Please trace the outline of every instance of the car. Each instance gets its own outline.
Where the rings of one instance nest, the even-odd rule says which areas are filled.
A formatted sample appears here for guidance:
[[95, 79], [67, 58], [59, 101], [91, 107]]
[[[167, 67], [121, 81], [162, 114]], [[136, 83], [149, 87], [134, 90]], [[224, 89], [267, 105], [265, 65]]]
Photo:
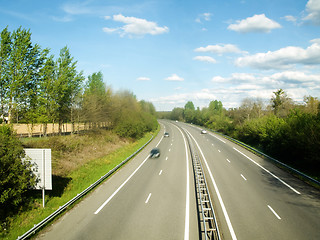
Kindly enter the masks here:
[[160, 155], [160, 150], [157, 148], [153, 148], [150, 153], [150, 158], [158, 158]]
[[164, 137], [169, 137], [169, 133], [167, 132], [165, 132], [164, 135]]
[[201, 129], [201, 134], [206, 134], [207, 132], [207, 131], [203, 129], [202, 131]]

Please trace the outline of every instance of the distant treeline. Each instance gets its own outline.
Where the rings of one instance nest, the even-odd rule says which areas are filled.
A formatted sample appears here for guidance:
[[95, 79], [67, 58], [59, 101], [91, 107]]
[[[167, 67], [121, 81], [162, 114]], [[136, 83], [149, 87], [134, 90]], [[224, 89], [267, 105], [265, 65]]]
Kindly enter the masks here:
[[159, 117], [182, 121], [199, 125], [223, 133], [257, 148], [274, 157], [294, 167], [307, 172], [315, 177], [320, 178], [320, 103], [317, 98], [310, 96], [304, 97], [304, 104], [297, 104], [290, 98], [289, 98], [284, 90], [280, 89], [275, 92], [269, 103], [265, 104], [261, 99], [244, 99], [240, 107], [227, 110], [223, 107], [221, 101], [216, 100], [210, 102], [209, 107], [195, 109], [193, 102], [187, 102], [184, 108], [175, 108], [170, 112], [160, 113]]
[[107, 123], [108, 127], [116, 131], [120, 136], [129, 137], [140, 137], [147, 131], [154, 130], [157, 126], [155, 114], [155, 109], [152, 103], [137, 100], [133, 93], [126, 91], [114, 93], [111, 88], [106, 86], [101, 72], [90, 74], [86, 82], [82, 72], [78, 72], [76, 67], [77, 63], [71, 55], [67, 46], [61, 49], [59, 57], [55, 59], [48, 48], [42, 50], [39, 45], [32, 43], [30, 30], [19, 28], [11, 32], [6, 28], [1, 31], [0, 60], [0, 121], [6, 119], [10, 123], [24, 123], [31, 124], [40, 123], [44, 124], [44, 135], [47, 130], [47, 123], [55, 123], [59, 125], [59, 132], [61, 132], [62, 124], [68, 122], [74, 126], [75, 123], [84, 123], [93, 128], [99, 127], [101, 122]]

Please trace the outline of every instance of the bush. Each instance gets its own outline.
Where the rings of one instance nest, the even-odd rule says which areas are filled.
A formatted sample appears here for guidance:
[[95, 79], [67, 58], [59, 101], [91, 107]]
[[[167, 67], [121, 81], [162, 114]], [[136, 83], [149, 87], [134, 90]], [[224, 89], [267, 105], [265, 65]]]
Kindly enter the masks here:
[[145, 133], [156, 129], [157, 127], [157, 122], [155, 118], [155, 117], [148, 113], [130, 112], [131, 113], [126, 113], [122, 114], [116, 125], [115, 130], [116, 133], [121, 137], [128, 137], [138, 139], [142, 137]]
[[25, 199], [25, 194], [28, 189], [35, 184], [35, 175], [32, 174], [30, 167], [28, 163], [21, 160], [25, 155], [22, 144], [18, 139], [13, 132], [12, 128], [6, 125], [2, 125], [0, 128], [0, 222], [4, 221], [9, 215], [15, 213], [24, 201]]

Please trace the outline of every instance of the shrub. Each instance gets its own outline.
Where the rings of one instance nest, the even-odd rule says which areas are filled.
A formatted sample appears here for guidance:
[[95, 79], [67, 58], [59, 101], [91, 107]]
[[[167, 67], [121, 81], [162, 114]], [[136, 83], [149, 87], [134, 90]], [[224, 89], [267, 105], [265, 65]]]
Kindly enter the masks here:
[[21, 158], [22, 159], [25, 155], [22, 144], [18, 139], [13, 132], [12, 128], [6, 125], [2, 125], [0, 128], [0, 222], [4, 221], [6, 217], [15, 212], [21, 205], [24, 201], [26, 192], [29, 188], [35, 184], [35, 175], [33, 175], [27, 162], [22, 162]]

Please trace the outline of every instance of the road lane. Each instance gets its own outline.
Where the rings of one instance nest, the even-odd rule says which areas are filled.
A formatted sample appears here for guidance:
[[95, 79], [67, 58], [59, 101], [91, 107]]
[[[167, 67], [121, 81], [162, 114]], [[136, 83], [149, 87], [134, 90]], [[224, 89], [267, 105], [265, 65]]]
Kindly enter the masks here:
[[[194, 193], [187, 195], [187, 191], [193, 191], [194, 187], [192, 182], [187, 190], [187, 176], [192, 179], [191, 163], [186, 161], [186, 152], [184, 138], [179, 130], [171, 124], [164, 122], [159, 136], [138, 155], [92, 193], [88, 197], [39, 236], [39, 239], [185, 239], [197, 239], [198, 235], [196, 206]], [[145, 158], [158, 141], [161, 154], [158, 159]], [[170, 137], [161, 139], [164, 131], [170, 132]], [[189, 200], [189, 207], [186, 205]]]
[[[200, 129], [193, 126], [178, 123], [191, 133], [199, 144], [207, 161], [217, 185], [234, 229], [237, 239], [320, 239], [320, 210], [319, 191], [316, 190], [278, 168], [271, 163], [260, 158], [240, 147], [211, 133], [200, 135]], [[224, 239], [232, 239], [223, 213], [220, 206], [217, 207], [219, 201], [212, 182], [208, 181], [210, 192], [217, 209], [215, 209], [219, 219], [220, 230], [222, 228]], [[240, 153], [233, 148], [239, 149], [243, 154]]]

